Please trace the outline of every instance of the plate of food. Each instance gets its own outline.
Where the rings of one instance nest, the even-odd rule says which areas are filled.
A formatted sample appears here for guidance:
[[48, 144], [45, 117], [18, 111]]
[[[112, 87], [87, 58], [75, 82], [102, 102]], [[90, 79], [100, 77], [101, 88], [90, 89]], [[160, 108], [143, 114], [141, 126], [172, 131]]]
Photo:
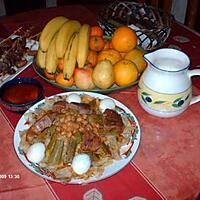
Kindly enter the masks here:
[[124, 168], [132, 159], [136, 153], [140, 143], [141, 136], [139, 123], [134, 114], [123, 104], [113, 98], [101, 94], [89, 92], [66, 92], [46, 98], [36, 104], [26, 111], [17, 124], [14, 135], [14, 147], [20, 161], [31, 171], [41, 177], [49, 180], [66, 184], [85, 184], [101, 180], [109, 177], [115, 174]]
[[[15, 77], [29, 66], [31, 65], [37, 52], [39, 46], [37, 41], [34, 40], [30, 38], [30, 35], [31, 31], [29, 30], [25, 30], [21, 35], [17, 35], [13, 34], [7, 38], [2, 40], [0, 43], [0, 86], [4, 84], [6, 82], [14, 78]], [[21, 28], [14, 32], [17, 33], [21, 31]]]

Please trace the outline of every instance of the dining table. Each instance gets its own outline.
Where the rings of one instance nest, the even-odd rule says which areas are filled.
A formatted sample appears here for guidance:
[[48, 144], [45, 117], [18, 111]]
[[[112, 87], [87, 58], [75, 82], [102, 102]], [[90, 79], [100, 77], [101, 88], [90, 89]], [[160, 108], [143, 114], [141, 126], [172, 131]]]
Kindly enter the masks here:
[[[176, 200], [195, 200], [200, 199], [200, 104], [198, 103], [189, 106], [188, 109], [178, 116], [170, 118], [163, 118], [154, 116], [147, 113], [140, 105], [138, 101], [137, 94], [138, 86], [135, 85], [129, 88], [109, 93], [107, 95], [119, 101], [131, 110], [139, 121], [141, 132], [141, 138], [139, 147], [136, 153], [132, 159], [125, 167], [115, 174], [102, 180], [86, 184], [63, 184], [48, 180], [41, 177], [32, 172], [21, 163], [15, 152], [13, 144], [13, 139], [16, 125], [23, 114], [7, 110], [2, 104], [0, 107], [0, 200], [22, 199], [29, 200], [41, 200], [45, 199], [52, 200], [116, 200], [157, 200], [161, 199]], [[21, 13], [9, 16], [4, 16], [0, 18], [0, 38], [6, 38], [20, 27], [27, 28], [33, 26], [33, 34], [39, 34], [47, 22], [54, 17], [59, 16], [64, 16], [70, 19], [74, 19], [79, 20], [82, 24], [87, 23], [91, 25], [98, 25], [98, 19], [97, 15], [100, 7], [99, 5], [75, 4], [70, 4], [51, 8], [45, 8]], [[189, 69], [200, 69], [200, 34], [175, 21], [172, 26], [170, 35], [164, 45], [166, 47], [178, 49], [186, 53], [190, 58], [190, 64]], [[40, 77], [34, 70], [32, 64], [16, 77], [31, 77], [37, 79], [43, 86], [46, 97], [64, 92], [61, 88], [57, 88]], [[200, 92], [200, 81], [198, 76], [192, 79], [192, 87], [193, 95], [198, 95]]]

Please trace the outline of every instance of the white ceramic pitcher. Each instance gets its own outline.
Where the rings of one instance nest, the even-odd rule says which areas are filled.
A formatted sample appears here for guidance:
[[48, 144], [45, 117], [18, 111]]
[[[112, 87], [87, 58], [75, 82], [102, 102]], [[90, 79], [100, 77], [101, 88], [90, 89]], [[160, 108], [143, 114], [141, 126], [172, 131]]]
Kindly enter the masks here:
[[190, 64], [190, 60], [188, 56], [184, 53], [178, 50], [174, 49], [167, 48], [163, 48], [150, 53], [144, 55], [145, 60], [148, 62], [148, 66], [142, 75], [139, 82], [138, 93], [138, 100], [141, 105], [147, 112], [156, 116], [163, 117], [172, 117], [178, 115], [188, 108], [189, 105], [196, 103], [200, 101], [200, 95], [192, 98], [192, 86], [191, 77], [196, 75], [200, 75], [200, 69], [188, 70]]

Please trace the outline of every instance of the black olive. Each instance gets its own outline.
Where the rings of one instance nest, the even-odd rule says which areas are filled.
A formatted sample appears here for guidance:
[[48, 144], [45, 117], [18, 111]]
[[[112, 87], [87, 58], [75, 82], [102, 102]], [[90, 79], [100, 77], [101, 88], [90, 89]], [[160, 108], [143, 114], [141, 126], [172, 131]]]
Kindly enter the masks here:
[[184, 104], [184, 100], [180, 100], [178, 103], [178, 106], [182, 106]]
[[145, 96], [145, 100], [150, 103], [152, 102], [152, 101], [151, 97], [147, 96], [146, 98]]

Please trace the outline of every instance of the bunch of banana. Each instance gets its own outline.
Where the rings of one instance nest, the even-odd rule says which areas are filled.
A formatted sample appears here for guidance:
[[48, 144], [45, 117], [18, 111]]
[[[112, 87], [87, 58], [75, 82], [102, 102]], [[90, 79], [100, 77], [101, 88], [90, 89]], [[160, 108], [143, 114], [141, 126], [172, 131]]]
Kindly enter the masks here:
[[70, 39], [75, 32], [79, 32], [79, 30], [81, 27], [81, 25], [79, 21], [75, 20], [69, 20], [61, 27], [58, 33], [58, 36], [56, 40], [56, 53], [58, 58], [63, 58], [65, 53], [70, 40]]
[[45, 67], [47, 72], [50, 73], [55, 73], [56, 71], [56, 70], [58, 63], [58, 59], [56, 53], [56, 41], [58, 34], [58, 33], [55, 34], [52, 40], [53, 41], [51, 41], [46, 54], [45, 63]]
[[77, 60], [78, 66], [79, 68], [83, 68], [85, 64], [87, 58], [89, 47], [90, 28], [91, 27], [87, 24], [83, 24], [80, 30], [78, 40], [78, 45]]
[[70, 79], [73, 74], [76, 64], [77, 51], [78, 43], [78, 33], [74, 33], [70, 39], [64, 58], [64, 68], [63, 70], [64, 78], [69, 79]]
[[64, 72], [63, 70], [64, 76], [65, 78], [70, 79], [73, 74], [76, 64], [76, 60], [79, 68], [83, 68], [85, 64], [87, 57], [89, 48], [89, 44], [90, 26], [87, 24], [83, 24], [80, 29], [78, 34], [77, 34], [71, 38], [64, 56]]
[[57, 16], [59, 17], [56, 17], [49, 21], [46, 25], [42, 31], [42, 32], [39, 39], [39, 44], [41, 51], [46, 52], [48, 48], [50, 43], [54, 36], [57, 31], [58, 33], [58, 31], [64, 23], [68, 21], [68, 19], [62, 16]]
[[44, 69], [45, 67], [46, 53], [47, 52], [43, 52], [39, 47], [36, 58], [36, 65]]
[[49, 73], [55, 73], [57, 68], [58, 62], [60, 58], [64, 60], [64, 67], [63, 74], [66, 79], [70, 79], [73, 74], [77, 62], [79, 68], [84, 67], [89, 49], [89, 45], [90, 27], [88, 24], [84, 24], [81, 26], [80, 22], [76, 20], [72, 20], [59, 16], [61, 17], [56, 17], [49, 21], [42, 31], [39, 40], [39, 48], [38, 53], [36, 59], [36, 64], [40, 67], [44, 69]]

